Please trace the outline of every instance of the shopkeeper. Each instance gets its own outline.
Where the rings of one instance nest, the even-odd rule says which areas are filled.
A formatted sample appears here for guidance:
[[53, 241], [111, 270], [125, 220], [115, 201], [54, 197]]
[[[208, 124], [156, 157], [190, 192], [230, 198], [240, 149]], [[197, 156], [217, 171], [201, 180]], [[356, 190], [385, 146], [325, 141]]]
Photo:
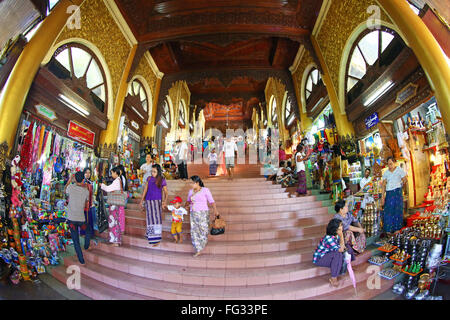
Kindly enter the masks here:
[[[364, 192], [368, 192], [369, 187], [365, 190], [364, 190], [372, 180], [372, 177], [370, 177], [371, 171], [368, 167], [367, 169], [366, 167], [364, 177], [361, 179], [360, 184], [361, 190]], [[374, 199], [370, 194], [366, 193], [362, 202], [361, 207], [363, 210], [366, 208], [367, 203], [373, 203], [374, 201]]]
[[371, 171], [368, 167], [367, 169], [366, 167], [364, 177], [361, 179], [360, 184], [361, 190], [363, 190], [367, 184], [371, 182], [372, 181], [372, 177], [370, 177]]
[[143, 164], [140, 168], [140, 175], [143, 175], [143, 184], [144, 186], [147, 182], [147, 180], [151, 175], [151, 174], [153, 163], [152, 155], [151, 154], [147, 154], [146, 157], [146, 163]]
[[383, 215], [383, 219], [384, 231], [387, 233], [393, 233], [399, 230], [403, 227], [403, 209], [404, 203], [402, 191], [402, 187], [407, 181], [407, 176], [404, 170], [397, 166], [393, 157], [388, 157], [387, 160], [388, 168], [382, 176], [382, 194], [381, 205], [384, 206]]

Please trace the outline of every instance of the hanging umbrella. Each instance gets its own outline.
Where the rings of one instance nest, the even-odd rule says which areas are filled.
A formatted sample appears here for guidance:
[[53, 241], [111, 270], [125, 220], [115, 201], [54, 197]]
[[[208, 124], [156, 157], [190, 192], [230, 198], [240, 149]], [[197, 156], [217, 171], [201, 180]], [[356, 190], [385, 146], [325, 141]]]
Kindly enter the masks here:
[[352, 281], [353, 286], [355, 291], [355, 296], [357, 295], [356, 284], [356, 280], [355, 275], [352, 268], [351, 261], [351, 255], [347, 252], [345, 252], [344, 255], [344, 260], [346, 261], [347, 265], [347, 270], [349, 274], [350, 278]]

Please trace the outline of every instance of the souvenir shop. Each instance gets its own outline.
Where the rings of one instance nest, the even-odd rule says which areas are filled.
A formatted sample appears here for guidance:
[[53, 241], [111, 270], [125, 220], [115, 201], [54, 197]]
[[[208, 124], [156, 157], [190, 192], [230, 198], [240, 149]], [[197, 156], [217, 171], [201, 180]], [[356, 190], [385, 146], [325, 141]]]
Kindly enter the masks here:
[[[39, 274], [45, 273], [48, 266], [60, 264], [58, 253], [66, 250], [66, 246], [71, 243], [70, 232], [66, 223], [66, 197], [63, 190], [71, 174], [90, 167], [93, 195], [97, 194], [99, 177], [105, 177], [108, 173], [108, 161], [97, 157], [94, 151], [98, 141], [100, 131], [106, 129], [106, 115], [100, 112], [97, 107], [61, 84], [59, 80], [45, 68], [41, 68], [37, 75], [28, 95], [19, 124], [13, 152], [15, 157], [2, 174], [4, 205], [0, 222], [0, 260], [9, 267], [11, 281], [16, 284], [21, 280], [35, 280]], [[92, 220], [93, 227], [99, 224]], [[92, 219], [98, 218], [95, 212]], [[101, 219], [104, 225], [106, 219]]]
[[[384, 226], [381, 217], [381, 177], [386, 169], [381, 159], [385, 158], [383, 148], [393, 154], [399, 166], [403, 168], [408, 176], [407, 188], [403, 189], [404, 209], [404, 226], [400, 231], [389, 237], [374, 243], [379, 246], [378, 253], [368, 261], [381, 267], [380, 276], [387, 279], [395, 279], [395, 284], [392, 288], [393, 292], [407, 299], [440, 299], [432, 296], [438, 279], [448, 267], [450, 259], [450, 246], [448, 234], [450, 230], [449, 220], [450, 206], [449, 200], [450, 184], [450, 165], [448, 153], [449, 146], [445, 136], [445, 130], [435, 98], [432, 96], [411, 105], [408, 109], [392, 121], [380, 124], [377, 113], [366, 119], [367, 130], [376, 124], [371, 133], [358, 141], [358, 146], [362, 169], [371, 168], [371, 181], [356, 193], [346, 198], [353, 213], [359, 220], [366, 231], [367, 236], [377, 240]], [[395, 139], [389, 134], [389, 130], [393, 130]]]

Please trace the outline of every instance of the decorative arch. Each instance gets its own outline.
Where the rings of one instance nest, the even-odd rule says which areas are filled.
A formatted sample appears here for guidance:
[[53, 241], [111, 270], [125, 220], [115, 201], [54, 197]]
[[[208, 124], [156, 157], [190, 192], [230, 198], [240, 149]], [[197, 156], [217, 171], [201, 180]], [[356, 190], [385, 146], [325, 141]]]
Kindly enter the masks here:
[[314, 63], [309, 63], [305, 69], [304, 69], [301, 80], [301, 85], [299, 89], [300, 91], [301, 99], [301, 103], [302, 113], [307, 113], [306, 106], [306, 97], [304, 88], [305, 88], [308, 75], [310, 74], [311, 70], [315, 68], [319, 70], [318, 66]]
[[[347, 63], [350, 57], [351, 50], [356, 40], [358, 39], [359, 35], [367, 29], [367, 21], [364, 21], [357, 26], [353, 31], [347, 40], [342, 53], [340, 63], [338, 79], [339, 79], [338, 96], [339, 105], [341, 114], [345, 114], [345, 100], [346, 91], [345, 93], [346, 84], [345, 86], [346, 78], [346, 71]], [[381, 20], [379, 20], [381, 26], [391, 29], [397, 33], [402, 39], [407, 46], [408, 44], [406, 38], [397, 27], [391, 23]]]
[[152, 123], [151, 122], [153, 110], [153, 95], [150, 87], [147, 81], [143, 76], [139, 75], [134, 75], [136, 76], [133, 76], [128, 84], [127, 91], [128, 92], [134, 80], [139, 80], [139, 81], [142, 85], [147, 96], [148, 119], [148, 124]]
[[175, 108], [174, 107], [173, 102], [169, 95], [167, 95], [166, 98], [169, 109], [170, 117], [170, 124], [169, 122], [170, 129], [169, 127], [170, 132], [173, 132], [175, 129], [174, 122], [175, 124], [175, 117], [174, 112]]
[[91, 50], [99, 61], [103, 70], [105, 74], [105, 79], [108, 90], [107, 91], [107, 116], [108, 120], [113, 120], [114, 116], [114, 110], [115, 102], [114, 98], [113, 89], [112, 78], [111, 73], [105, 58], [98, 47], [92, 43], [82, 38], [72, 37], [59, 42], [53, 45], [47, 53], [41, 64], [43, 66], [49, 63], [53, 55], [57, 49], [66, 44], [77, 43], [85, 46]]

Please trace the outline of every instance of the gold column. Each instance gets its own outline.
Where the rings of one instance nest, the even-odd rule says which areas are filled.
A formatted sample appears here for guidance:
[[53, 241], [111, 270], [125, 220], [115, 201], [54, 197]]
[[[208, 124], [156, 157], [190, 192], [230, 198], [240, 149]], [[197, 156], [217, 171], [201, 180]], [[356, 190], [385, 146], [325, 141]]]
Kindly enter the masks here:
[[329, 70], [323, 56], [319, 46], [315, 38], [311, 35], [311, 41], [323, 71], [323, 76], [322, 78], [326, 87], [330, 101], [336, 123], [337, 131], [340, 136], [344, 136], [348, 134], [354, 134], [354, 130], [353, 125], [349, 122], [345, 113], [342, 115], [340, 105], [338, 98], [336, 89], [334, 86], [329, 73]]
[[5, 86], [0, 102], [0, 142], [6, 142], [8, 145], [8, 153], [10, 152], [13, 145], [21, 113], [33, 80], [45, 56], [64, 27], [70, 15], [66, 12], [69, 5], [81, 5], [82, 0], [61, 0], [54, 8], [50, 14], [46, 17], [37, 31], [29, 43], [25, 46], [16, 63]]
[[161, 79], [157, 78], [157, 81], [155, 91], [153, 94], [152, 108], [152, 113], [150, 123], [145, 125], [143, 128], [143, 134], [144, 138], [149, 138], [154, 137], [155, 133], [155, 124], [158, 105], [158, 99], [160, 91], [161, 83]]
[[100, 145], [113, 145], [117, 143], [120, 120], [122, 114], [124, 102], [127, 92], [127, 85], [128, 87], [127, 79], [130, 72], [131, 68], [137, 49], [137, 43], [131, 49], [124, 69], [116, 98], [114, 105], [114, 112], [113, 119], [108, 121], [107, 129], [101, 132], [100, 139]]
[[433, 90], [442, 116], [446, 132], [450, 133], [450, 67], [442, 50], [438, 43], [430, 31], [421, 19], [411, 9], [406, 1], [390, 0], [378, 0], [378, 2], [384, 9], [391, 19], [397, 26], [406, 39], [405, 39], [415, 54], [426, 74]]

